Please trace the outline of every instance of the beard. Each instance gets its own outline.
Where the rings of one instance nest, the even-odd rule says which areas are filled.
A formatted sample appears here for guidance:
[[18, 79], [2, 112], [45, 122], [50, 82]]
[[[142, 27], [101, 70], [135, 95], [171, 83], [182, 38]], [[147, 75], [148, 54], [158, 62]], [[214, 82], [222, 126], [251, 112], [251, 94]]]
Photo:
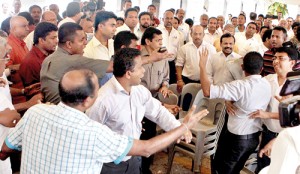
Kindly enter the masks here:
[[146, 23], [140, 26], [145, 29], [146, 29], [150, 27], [150, 24]]

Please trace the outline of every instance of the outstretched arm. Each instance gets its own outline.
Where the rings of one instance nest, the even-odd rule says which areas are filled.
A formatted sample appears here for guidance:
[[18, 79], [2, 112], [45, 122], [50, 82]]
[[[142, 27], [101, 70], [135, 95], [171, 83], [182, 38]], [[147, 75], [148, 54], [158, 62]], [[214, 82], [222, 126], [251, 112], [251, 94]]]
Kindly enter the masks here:
[[145, 156], [147, 157], [156, 152], [161, 150], [165, 148], [182, 136], [187, 130], [192, 128], [198, 121], [208, 114], [208, 110], [203, 110], [195, 114], [193, 114], [194, 111], [196, 107], [194, 105], [184, 119], [182, 125], [168, 132], [150, 139], [145, 141], [139, 140], [135, 140], [131, 149], [127, 155], [130, 156]]

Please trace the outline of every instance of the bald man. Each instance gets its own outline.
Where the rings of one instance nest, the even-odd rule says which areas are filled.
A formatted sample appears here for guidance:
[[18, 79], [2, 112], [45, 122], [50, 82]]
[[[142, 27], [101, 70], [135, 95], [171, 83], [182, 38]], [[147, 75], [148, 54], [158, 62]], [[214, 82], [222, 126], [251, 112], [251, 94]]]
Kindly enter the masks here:
[[55, 13], [57, 18], [57, 22], [59, 22], [63, 19], [59, 14], [59, 8], [57, 4], [52, 4], [49, 6], [49, 10], [54, 12]]
[[[8, 63], [6, 65], [10, 70], [15, 72], [11, 74], [11, 80], [13, 84], [14, 85], [11, 86], [19, 89], [23, 89], [23, 85], [20, 76], [18, 72], [20, 64], [24, 58], [25, 56], [29, 51], [24, 41], [23, 40], [28, 34], [29, 33], [28, 22], [25, 17], [19, 16], [15, 16], [11, 18], [10, 23], [10, 33], [8, 37], [8, 43], [12, 48], [12, 49], [9, 55], [10, 55], [10, 59]], [[13, 103], [17, 104], [15, 103], [25, 102], [26, 100], [25, 98], [21, 96], [22, 97], [14, 97], [13, 99]]]
[[204, 31], [202, 26], [200, 25], [194, 25], [191, 31], [192, 42], [190, 42], [186, 44], [179, 49], [178, 54], [176, 61], [176, 68], [177, 84], [177, 88], [178, 92], [181, 92], [184, 85], [190, 83], [200, 83], [200, 72], [198, 64], [199, 64], [199, 52], [201, 52], [205, 48], [209, 50], [209, 54], [213, 54], [216, 53], [216, 49], [210, 44], [207, 42], [203, 41], [204, 35]]
[[[100, 173], [104, 162], [113, 162], [118, 165], [126, 155], [133, 156], [148, 156], [166, 147], [182, 136], [187, 130], [191, 128], [202, 118], [208, 113], [206, 109], [195, 114], [192, 114], [195, 107], [189, 112], [180, 126], [166, 133], [146, 141], [137, 140], [130, 137], [113, 132], [106, 126], [90, 119], [84, 113], [87, 109], [93, 105], [98, 96], [99, 85], [97, 76], [92, 71], [85, 69], [74, 69], [65, 73], [59, 83], [59, 93], [62, 101], [57, 105], [50, 105], [40, 104], [33, 107], [28, 110], [16, 126], [14, 130], [10, 132], [3, 144], [0, 154], [0, 159], [3, 160], [7, 158], [11, 152], [18, 151], [22, 151], [21, 168], [20, 173], [85, 173], [89, 174]], [[44, 165], [35, 165], [37, 164], [46, 164]]]
[[[42, 22], [48, 22], [53, 24], [57, 26], [57, 22], [56, 15], [53, 11], [45, 11], [42, 15], [41, 23]], [[31, 50], [33, 45], [34, 31], [33, 31], [31, 32], [30, 32], [24, 40], [24, 42], [25, 42], [28, 49]]]

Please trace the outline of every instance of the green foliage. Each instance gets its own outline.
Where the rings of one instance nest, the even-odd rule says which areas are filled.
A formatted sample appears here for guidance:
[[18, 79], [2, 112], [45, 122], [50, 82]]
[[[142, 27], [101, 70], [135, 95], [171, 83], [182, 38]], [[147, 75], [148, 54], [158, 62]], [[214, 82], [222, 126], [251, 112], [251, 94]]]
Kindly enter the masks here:
[[277, 17], [277, 12], [282, 12], [283, 17], [288, 14], [288, 12], [287, 5], [279, 2], [274, 2], [273, 4], [268, 7], [268, 14], [276, 15]]

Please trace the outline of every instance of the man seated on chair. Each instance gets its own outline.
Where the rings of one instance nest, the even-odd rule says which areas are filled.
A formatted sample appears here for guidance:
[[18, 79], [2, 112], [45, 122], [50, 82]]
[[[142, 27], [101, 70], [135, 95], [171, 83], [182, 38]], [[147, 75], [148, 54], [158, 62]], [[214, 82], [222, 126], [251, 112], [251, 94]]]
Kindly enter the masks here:
[[224, 85], [211, 85], [206, 72], [206, 67], [208, 51], [204, 50], [200, 55], [200, 77], [202, 90], [205, 97], [214, 98], [223, 98], [227, 100], [235, 101], [234, 105], [237, 109], [234, 115], [229, 113], [228, 123], [227, 124], [228, 130], [223, 136], [227, 140], [219, 144], [215, 156], [214, 167], [213, 169], [216, 174], [239, 174], [248, 158], [255, 150], [259, 142], [260, 131], [262, 130], [261, 119], [252, 119], [248, 116], [251, 112], [259, 110], [266, 110], [266, 109], [271, 98], [271, 88], [269, 82], [260, 75], [263, 65], [263, 58], [258, 52], [250, 52], [245, 55], [242, 66], [246, 77], [242, 80], [238, 80], [222, 84]]
[[[156, 123], [164, 130], [169, 131], [179, 126], [180, 122], [164, 107], [163, 107], [159, 101], [153, 98], [149, 90], [140, 84], [144, 74], [145, 70], [142, 64], [141, 54], [139, 50], [131, 48], [123, 48], [115, 54], [114, 58], [113, 71], [114, 76], [103, 86], [101, 88], [98, 93], [98, 98], [94, 104], [87, 113], [90, 118], [101, 123], [106, 125], [111, 129], [117, 133], [139, 139], [142, 131], [142, 120], [144, 116]], [[127, 156], [127, 157], [123, 159], [122, 165], [116, 165], [112, 163], [105, 163], [101, 173], [112, 173], [116, 174], [121, 173], [140, 173], [140, 158]], [[190, 132], [187, 132], [185, 138], [189, 141], [192, 136]]]

